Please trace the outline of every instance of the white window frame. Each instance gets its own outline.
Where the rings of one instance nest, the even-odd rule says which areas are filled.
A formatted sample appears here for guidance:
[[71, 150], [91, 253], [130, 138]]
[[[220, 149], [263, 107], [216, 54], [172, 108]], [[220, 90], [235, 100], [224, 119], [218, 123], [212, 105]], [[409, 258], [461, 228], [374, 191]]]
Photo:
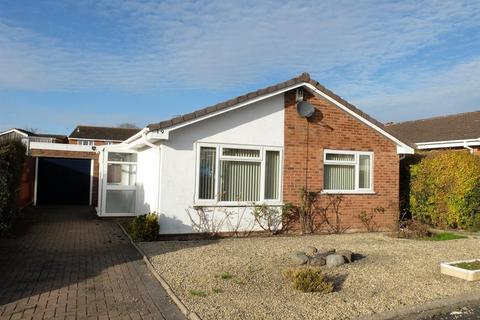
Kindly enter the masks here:
[[[325, 165], [346, 165], [355, 167], [355, 190], [331, 190], [323, 189], [322, 193], [331, 194], [371, 194], [375, 193], [374, 190], [374, 152], [366, 151], [339, 150], [338, 150], [326, 149], [324, 150], [323, 165], [323, 175], [325, 170]], [[360, 188], [359, 185], [360, 159], [360, 155], [365, 155], [370, 156], [370, 188]], [[354, 157], [354, 161], [327, 160], [327, 154], [338, 154], [353, 155]], [[325, 189], [325, 181], [323, 181], [323, 187]], [[323, 180], [326, 178], [324, 174]]]
[[[102, 212], [104, 215], [115, 216], [132, 216], [136, 214], [137, 190], [137, 183], [138, 161], [138, 153], [132, 150], [112, 150], [110, 151], [105, 150], [103, 154], [103, 158], [102, 183], [103, 187], [102, 196]], [[106, 195], [108, 190], [121, 190], [134, 191], [133, 213], [120, 212], [110, 213], [106, 213]], [[123, 164], [136, 165], [135, 184], [131, 185], [126, 185], [108, 184], [108, 164]], [[137, 162], [108, 161], [108, 157], [109, 153], [120, 153], [137, 154]]]
[[[195, 205], [202, 206], [246, 206], [258, 204], [280, 205], [282, 204], [283, 180], [283, 148], [271, 146], [258, 146], [218, 143], [196, 143], [195, 154], [195, 192], [194, 201]], [[260, 198], [257, 202], [249, 201], [221, 201], [219, 196], [220, 182], [221, 160], [230, 161], [255, 162], [259, 162], [261, 167], [260, 172]], [[216, 156], [215, 163], [216, 167], [215, 174], [215, 186], [214, 199], [199, 199], [199, 190], [200, 172], [199, 168], [200, 158], [200, 151], [201, 147], [216, 148]], [[280, 165], [278, 174], [279, 176], [278, 199], [265, 199], [265, 177], [266, 151], [278, 151], [280, 159], [279, 158]], [[251, 157], [223, 156], [223, 148], [254, 150], [259, 150], [259, 158]]]
[[95, 145], [95, 141], [94, 140], [82, 139], [77, 139], [77, 144], [80, 145], [93, 146]]

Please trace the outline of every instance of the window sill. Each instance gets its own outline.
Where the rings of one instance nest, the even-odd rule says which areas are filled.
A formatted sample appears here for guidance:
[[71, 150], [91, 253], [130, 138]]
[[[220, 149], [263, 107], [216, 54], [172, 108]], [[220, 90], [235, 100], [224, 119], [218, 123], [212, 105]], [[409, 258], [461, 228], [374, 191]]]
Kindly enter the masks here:
[[374, 191], [370, 191], [352, 190], [353, 191], [345, 190], [324, 190], [320, 192], [322, 193], [320, 194], [336, 194], [355, 195], [373, 195], [377, 193]]
[[274, 206], [283, 206], [284, 204], [283, 202], [277, 201], [264, 201], [262, 202], [197, 202], [192, 205], [194, 207], [251, 207], [263, 205]]

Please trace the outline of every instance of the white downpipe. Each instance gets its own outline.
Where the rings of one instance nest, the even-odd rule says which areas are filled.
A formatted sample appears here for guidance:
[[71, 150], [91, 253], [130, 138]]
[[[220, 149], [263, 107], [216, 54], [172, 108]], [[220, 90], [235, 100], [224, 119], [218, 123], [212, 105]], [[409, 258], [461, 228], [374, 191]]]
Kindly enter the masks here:
[[147, 138], [147, 132], [144, 132], [142, 135], [145, 145], [146, 145], [154, 149], [157, 149], [158, 153], [158, 163], [157, 170], [158, 168], [157, 183], [157, 191], [156, 208], [156, 212], [158, 216], [160, 213], [160, 202], [161, 176], [161, 164], [162, 160], [161, 153], [161, 147], [150, 142]]
[[469, 146], [467, 141], [464, 141], [464, 146], [463, 144], [464, 148], [465, 148], [469, 150], [472, 155], [474, 153], [474, 149], [473, 148]]

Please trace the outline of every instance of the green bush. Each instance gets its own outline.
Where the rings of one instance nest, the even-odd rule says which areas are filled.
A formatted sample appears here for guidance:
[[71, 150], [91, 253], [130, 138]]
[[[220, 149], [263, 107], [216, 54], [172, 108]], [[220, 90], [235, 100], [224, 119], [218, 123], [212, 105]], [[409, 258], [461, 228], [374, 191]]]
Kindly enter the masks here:
[[467, 152], [455, 151], [443, 151], [430, 154], [417, 164], [411, 167], [410, 202], [410, 209], [414, 218], [438, 227], [467, 228], [473, 227], [475, 223], [475, 217], [480, 207], [480, 158]]
[[26, 157], [26, 147], [19, 141], [11, 141], [0, 145], [0, 236], [4, 236], [10, 233], [19, 217], [19, 211], [17, 205], [17, 191], [19, 187], [22, 172]]
[[130, 233], [133, 240], [138, 241], [152, 241], [156, 240], [159, 233], [159, 225], [157, 215], [154, 213], [148, 213], [150, 214], [141, 215], [134, 218], [131, 223], [130, 228]]
[[303, 292], [314, 292], [329, 293], [333, 291], [334, 289], [333, 283], [327, 281], [320, 269], [316, 268], [309, 267], [305, 268], [304, 267], [300, 268], [294, 268], [285, 270], [283, 274], [287, 279], [291, 281], [294, 288]]

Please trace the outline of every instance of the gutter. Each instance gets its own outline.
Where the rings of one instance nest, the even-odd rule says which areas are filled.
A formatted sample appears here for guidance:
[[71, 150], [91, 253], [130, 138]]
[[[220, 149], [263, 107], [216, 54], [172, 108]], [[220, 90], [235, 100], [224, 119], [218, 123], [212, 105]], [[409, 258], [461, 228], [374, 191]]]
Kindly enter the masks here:
[[133, 141], [138, 139], [143, 136], [143, 135], [148, 133], [150, 130], [149, 131], [148, 127], [146, 127], [144, 128], [134, 135], [123, 141], [122, 144], [128, 144]]

